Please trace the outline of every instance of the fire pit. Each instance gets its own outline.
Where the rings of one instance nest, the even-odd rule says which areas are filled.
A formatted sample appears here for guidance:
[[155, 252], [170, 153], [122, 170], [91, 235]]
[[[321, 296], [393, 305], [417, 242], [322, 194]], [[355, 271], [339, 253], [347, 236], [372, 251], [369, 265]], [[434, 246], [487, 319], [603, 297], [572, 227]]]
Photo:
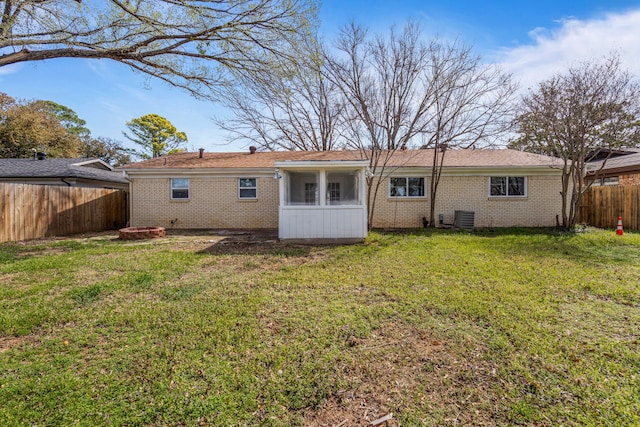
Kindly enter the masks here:
[[165, 227], [128, 227], [119, 230], [119, 238], [123, 240], [144, 239], [164, 237], [166, 233]]

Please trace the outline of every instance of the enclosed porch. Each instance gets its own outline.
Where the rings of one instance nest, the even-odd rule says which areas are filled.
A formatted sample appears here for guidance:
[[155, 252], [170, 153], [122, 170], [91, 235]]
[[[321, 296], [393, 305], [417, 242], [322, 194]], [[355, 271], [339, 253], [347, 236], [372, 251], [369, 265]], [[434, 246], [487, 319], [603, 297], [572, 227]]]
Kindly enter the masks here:
[[369, 161], [284, 161], [276, 163], [276, 177], [279, 181], [279, 238], [285, 240], [324, 242], [360, 242], [367, 236], [367, 217], [365, 172]]

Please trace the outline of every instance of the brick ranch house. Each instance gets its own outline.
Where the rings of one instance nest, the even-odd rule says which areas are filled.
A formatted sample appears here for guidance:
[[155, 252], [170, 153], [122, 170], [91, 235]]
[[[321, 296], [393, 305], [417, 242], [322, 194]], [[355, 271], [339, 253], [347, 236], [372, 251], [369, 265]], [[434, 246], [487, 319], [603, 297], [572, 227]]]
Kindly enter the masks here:
[[[201, 151], [175, 154], [126, 165], [121, 168], [130, 182], [131, 227], [158, 226], [181, 229], [213, 229], [218, 228], [241, 229], [278, 229], [280, 239], [321, 240], [363, 240], [367, 234], [367, 213], [366, 178], [370, 173], [369, 162], [360, 151], [295, 152], [273, 152], [209, 153]], [[436, 217], [442, 217], [444, 224], [452, 224], [457, 211], [473, 212], [475, 227], [553, 226], [561, 209], [559, 164], [555, 158], [517, 151], [502, 150], [450, 150], [446, 152], [436, 202]], [[429, 189], [433, 150], [407, 150], [393, 153], [386, 166], [376, 200], [372, 225], [376, 227], [410, 228], [421, 227], [429, 212]]]
[[637, 149], [625, 149], [611, 155], [611, 157], [605, 160], [599, 160], [589, 163], [587, 173], [585, 179], [587, 182], [592, 181], [594, 186], [605, 185], [635, 185], [640, 184], [640, 151]]

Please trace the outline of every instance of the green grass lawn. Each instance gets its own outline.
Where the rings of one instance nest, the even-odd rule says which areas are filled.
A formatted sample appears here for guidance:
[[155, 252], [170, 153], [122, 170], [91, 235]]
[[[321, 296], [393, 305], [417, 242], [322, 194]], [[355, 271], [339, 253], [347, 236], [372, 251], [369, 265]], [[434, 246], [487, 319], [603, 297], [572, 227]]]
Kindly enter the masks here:
[[118, 241], [114, 233], [82, 238], [0, 245], [0, 425], [63, 425], [362, 426], [391, 412], [395, 426], [429, 425], [640, 425], [640, 234], [591, 229], [573, 235], [547, 230], [509, 230], [466, 232], [419, 230], [400, 233], [373, 232], [361, 246], [299, 246], [276, 243], [240, 243], [210, 235], [174, 235], [150, 241]]

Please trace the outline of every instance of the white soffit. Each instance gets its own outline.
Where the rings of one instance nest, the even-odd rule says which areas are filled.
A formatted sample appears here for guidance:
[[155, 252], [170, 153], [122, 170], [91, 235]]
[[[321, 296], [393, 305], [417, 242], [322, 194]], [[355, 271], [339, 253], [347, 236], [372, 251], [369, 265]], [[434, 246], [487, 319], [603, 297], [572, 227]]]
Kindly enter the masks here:
[[356, 160], [346, 161], [327, 160], [323, 161], [279, 161], [275, 162], [275, 167], [282, 169], [320, 169], [343, 168], [365, 168], [370, 165], [368, 160]]

